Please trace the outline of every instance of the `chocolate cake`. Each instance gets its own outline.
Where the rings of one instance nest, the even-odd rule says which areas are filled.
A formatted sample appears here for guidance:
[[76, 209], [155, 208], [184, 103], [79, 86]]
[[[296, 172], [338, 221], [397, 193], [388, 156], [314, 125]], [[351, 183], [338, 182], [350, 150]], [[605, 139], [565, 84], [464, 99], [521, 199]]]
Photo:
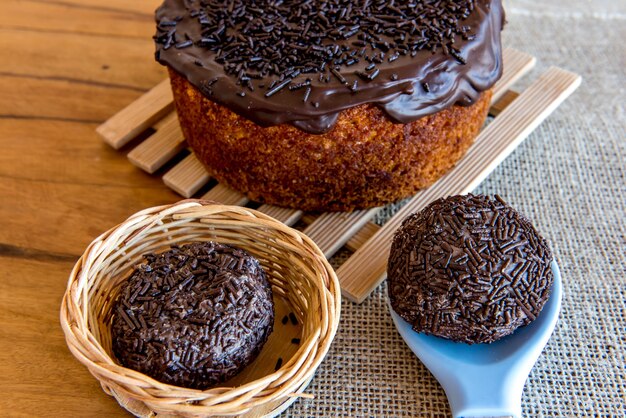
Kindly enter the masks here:
[[388, 292], [393, 309], [417, 331], [465, 343], [490, 343], [512, 333], [518, 327], [526, 325], [535, 319], [550, 296], [553, 280], [551, 266], [552, 254], [545, 240], [538, 233], [528, 219], [518, 213], [498, 196], [492, 197], [469, 195], [438, 199], [422, 211], [406, 218], [394, 236], [388, 264]]
[[490, 89], [502, 73], [500, 34], [505, 18], [500, 0], [426, 1], [403, 2], [361, 1], [261, 1], [252, 3], [214, 0], [166, 0], [157, 11], [156, 59], [169, 68], [175, 102], [185, 139], [214, 177], [258, 201], [311, 210], [346, 210], [380, 205], [409, 195], [435, 181], [463, 156], [485, 120], [490, 98]]
[[120, 364], [143, 373], [165, 383], [195, 389], [206, 389], [235, 375], [256, 358], [273, 329], [274, 309], [271, 288], [258, 261], [243, 250], [227, 245], [211, 242], [200, 242], [174, 247], [158, 255], [145, 254], [146, 263], [137, 267], [130, 278], [123, 285], [113, 308], [112, 333], [113, 351]]

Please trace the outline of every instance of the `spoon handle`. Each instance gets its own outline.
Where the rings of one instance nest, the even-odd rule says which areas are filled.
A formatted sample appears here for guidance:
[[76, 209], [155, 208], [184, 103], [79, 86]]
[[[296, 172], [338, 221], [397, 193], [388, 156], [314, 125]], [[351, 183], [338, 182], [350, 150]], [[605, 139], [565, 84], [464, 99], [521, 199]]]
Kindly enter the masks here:
[[515, 417], [508, 415], [510, 416], [492, 416], [474, 417], [461, 417], [464, 418], [513, 418]]

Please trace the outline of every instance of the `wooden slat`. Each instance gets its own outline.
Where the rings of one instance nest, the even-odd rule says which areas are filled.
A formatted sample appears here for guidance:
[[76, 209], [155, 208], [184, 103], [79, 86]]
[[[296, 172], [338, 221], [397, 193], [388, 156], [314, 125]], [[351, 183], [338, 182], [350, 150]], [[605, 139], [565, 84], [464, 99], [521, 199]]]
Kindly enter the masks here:
[[356, 251], [364, 245], [380, 228], [380, 226], [372, 222], [368, 222], [362, 227], [347, 241], [345, 245], [348, 250], [352, 251]]
[[264, 204], [260, 206], [257, 210], [263, 213], [276, 219], [285, 224], [290, 226], [294, 224], [302, 217], [304, 213], [300, 210], [296, 210], [288, 208], [283, 208], [271, 205]]
[[343, 212], [333, 213], [325, 213], [320, 216], [304, 230], [304, 233], [310, 237], [320, 248], [326, 257], [329, 258], [338, 250], [362, 227], [382, 208], [378, 207], [370, 209], [354, 211], [350, 213]]
[[[244, 205], [248, 203], [249, 199], [239, 192], [227, 187], [225, 187], [218, 185], [202, 197], [204, 198], [221, 202], [225, 204], [233, 204]], [[271, 205], [263, 204], [257, 210], [266, 214], [288, 225], [292, 225], [300, 219], [303, 213], [303, 212], [299, 210], [279, 207]], [[240, 203], [231, 203], [233, 202], [242, 202]]]
[[[353, 252], [359, 249], [370, 238], [380, 229], [380, 226], [372, 222], [367, 222], [351, 236], [350, 236], [344, 247]], [[313, 223], [320, 215], [304, 214], [301, 219], [304, 224], [309, 225]]]
[[519, 93], [511, 90], [508, 90], [490, 107], [489, 114], [495, 117], [497, 116], [519, 96]]
[[156, 124], [157, 131], [132, 150], [128, 155], [128, 159], [135, 165], [140, 168], [149, 173], [153, 173], [166, 163], [184, 148], [184, 138], [180, 128], [176, 112], [172, 112]]
[[132, 139], [169, 113], [173, 108], [173, 98], [168, 78], [167, 78], [99, 126], [95, 131], [110, 145], [116, 149], [120, 148]]
[[344, 296], [353, 301], [361, 303], [386, 277], [386, 263], [393, 234], [406, 216], [421, 209], [433, 200], [444, 196], [471, 192], [505, 158], [564, 100], [580, 85], [581, 80], [580, 76], [552, 66], [481, 132], [475, 143], [454, 169], [443, 177], [432, 186], [416, 195], [373, 236], [337, 270]]
[[[246, 205], [250, 200], [244, 195], [226, 186], [219, 184], [214, 187], [201, 198], [220, 202], [224, 204], [237, 205]], [[288, 225], [292, 225], [298, 221], [302, 216], [303, 212], [299, 210], [279, 207], [271, 205], [263, 204], [257, 210], [266, 214]]]
[[202, 164], [193, 153], [186, 157], [171, 169], [163, 176], [163, 180], [166, 185], [181, 195], [188, 198], [193, 196], [197, 191], [209, 181], [210, 177], [208, 173]]
[[219, 202], [226, 205], [235, 205], [242, 206], [248, 203], [249, 199], [244, 195], [222, 184], [218, 184], [201, 197], [202, 199], [211, 200]]

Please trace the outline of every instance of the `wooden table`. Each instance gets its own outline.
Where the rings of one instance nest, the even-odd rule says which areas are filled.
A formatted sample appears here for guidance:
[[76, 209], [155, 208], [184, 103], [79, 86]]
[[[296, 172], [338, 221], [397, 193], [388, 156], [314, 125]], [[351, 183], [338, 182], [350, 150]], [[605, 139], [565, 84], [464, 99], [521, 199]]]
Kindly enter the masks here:
[[60, 416], [64, 417], [129, 416], [115, 401], [101, 390], [97, 382], [69, 352], [59, 322], [59, 308], [70, 270], [87, 245], [101, 233], [143, 208], [173, 202], [180, 198], [164, 185], [158, 172], [152, 177], [128, 163], [125, 154], [108, 147], [94, 132], [98, 125], [166, 77], [165, 69], [154, 61], [152, 37], [154, 30], [153, 11], [161, 0], [1, 0], [0, 5], [0, 88], [0, 214], [5, 221], [0, 235], [0, 416]]
[[4, 220], [0, 233], [0, 416], [129, 416], [114, 399], [104, 394], [97, 382], [67, 349], [59, 321], [59, 308], [71, 268], [89, 242], [102, 232], [142, 208], [175, 201], [180, 198], [165, 187], [158, 176], [150, 177], [128, 163], [124, 154], [110, 149], [95, 133], [95, 127], [165, 77], [165, 70], [153, 60], [153, 10], [159, 5], [159, 0], [22, 0], [3, 0], [0, 6], [0, 114], [0, 214]]

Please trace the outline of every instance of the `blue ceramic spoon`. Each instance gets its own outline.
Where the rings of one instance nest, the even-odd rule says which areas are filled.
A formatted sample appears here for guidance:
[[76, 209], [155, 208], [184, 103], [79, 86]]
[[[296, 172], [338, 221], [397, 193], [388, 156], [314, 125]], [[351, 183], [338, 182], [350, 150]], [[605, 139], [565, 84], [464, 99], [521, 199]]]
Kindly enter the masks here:
[[552, 267], [554, 278], [552, 293], [536, 320], [506, 337], [493, 343], [469, 345], [415, 332], [409, 323], [405, 321], [390, 307], [392, 318], [400, 334], [410, 348], [441, 384], [445, 391], [454, 417], [510, 417], [521, 418], [521, 400], [523, 388], [529, 373], [547, 342], [556, 324], [561, 305], [562, 291], [560, 271], [557, 264], [553, 260]]

